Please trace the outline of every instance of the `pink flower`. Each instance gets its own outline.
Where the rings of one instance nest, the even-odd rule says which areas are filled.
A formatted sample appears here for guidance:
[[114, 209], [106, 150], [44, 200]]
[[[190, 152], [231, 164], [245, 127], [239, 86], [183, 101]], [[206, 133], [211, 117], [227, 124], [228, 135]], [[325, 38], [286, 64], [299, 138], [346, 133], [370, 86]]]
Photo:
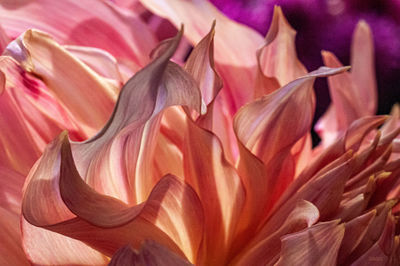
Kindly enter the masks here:
[[[267, 264], [290, 265], [379, 264], [397, 265], [399, 261], [398, 206], [400, 167], [398, 142], [400, 111], [395, 106], [391, 116], [374, 116], [376, 101], [372, 38], [368, 25], [361, 21], [354, 34], [352, 70], [343, 66], [328, 52], [322, 53], [327, 66], [308, 73], [297, 57], [294, 44], [295, 32], [288, 24], [279, 7], [275, 8], [273, 21], [265, 40], [256, 32], [225, 17], [206, 1], [141, 1], [144, 7], [135, 1], [112, 2], [95, 1], [76, 4], [72, 1], [57, 2], [58, 8], [44, 1], [4, 6], [0, 14], [10, 25], [4, 25], [3, 40], [33, 25], [55, 36], [36, 30], [27, 30], [7, 46], [0, 61], [2, 84], [0, 116], [1, 134], [0, 186], [1, 236], [8, 242], [0, 251], [0, 262], [10, 264], [69, 265], [99, 265], [109, 263], [113, 265], [252, 265]], [[323, 140], [320, 146], [311, 148], [310, 132], [315, 106], [313, 83], [316, 78], [329, 76], [333, 104], [317, 126]], [[155, 47], [158, 26], [144, 23], [135, 12], [146, 13], [144, 6], [157, 15], [167, 19], [178, 28], [184, 25], [174, 37], [163, 41]], [[174, 58], [181, 41], [196, 44], [186, 61], [181, 53]], [[68, 17], [60, 14], [59, 7], [71, 10]], [[54, 10], [44, 13], [40, 7], [47, 5]], [[84, 33], [96, 31], [92, 40]], [[51, 27], [47, 22], [50, 17], [55, 20]]]

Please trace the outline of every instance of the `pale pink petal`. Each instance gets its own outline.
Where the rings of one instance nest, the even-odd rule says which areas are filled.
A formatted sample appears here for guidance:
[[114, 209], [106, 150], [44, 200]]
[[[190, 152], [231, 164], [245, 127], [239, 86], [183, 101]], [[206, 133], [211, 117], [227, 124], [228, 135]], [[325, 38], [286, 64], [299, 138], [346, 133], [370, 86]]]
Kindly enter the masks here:
[[355, 86], [359, 97], [355, 99], [363, 104], [363, 109], [370, 115], [375, 114], [377, 106], [377, 90], [375, 72], [374, 45], [372, 33], [370, 27], [365, 21], [361, 20], [357, 25], [353, 35], [351, 51], [351, 65], [352, 67], [350, 75]]
[[73, 116], [76, 122], [80, 124], [84, 129], [92, 135], [102, 127], [111, 113], [117, 94], [117, 87], [111, 85], [80, 61], [69, 53], [49, 36], [41, 32], [34, 30], [29, 30], [8, 46], [5, 54], [12, 56], [21, 63], [25, 70], [41, 78], [47, 86], [61, 103]]
[[319, 223], [303, 231], [285, 236], [281, 238], [282, 243], [280, 259], [275, 265], [279, 266], [284, 265], [336, 265], [339, 250], [345, 231], [345, 224], [338, 224], [338, 221], [331, 221], [329, 222]]
[[172, 252], [165, 247], [161, 245], [154, 241], [145, 240], [138, 251], [134, 250], [128, 246], [122, 248], [117, 251], [113, 256], [110, 262], [109, 266], [169, 266], [173, 265], [180, 266], [188, 266], [192, 264]]
[[72, 45], [65, 45], [64, 48], [74, 56], [83, 62], [100, 75], [106, 78], [110, 79], [110, 83], [112, 81], [117, 82], [118, 86], [121, 86], [132, 76], [133, 72], [129, 73], [129, 77], [127, 79], [121, 75], [118, 65], [118, 63], [112, 55], [105, 51], [97, 48], [80, 46]]
[[1, 206], [0, 207], [0, 237], [1, 241], [0, 250], [0, 265], [30, 265], [22, 248], [21, 233], [20, 228], [19, 215], [15, 213], [9, 211]]
[[[330, 93], [332, 99], [332, 103], [325, 114], [318, 122], [316, 126], [316, 130], [322, 139], [322, 143], [325, 147], [333, 142], [335, 138], [343, 132], [352, 122], [361, 117], [367, 115], [374, 115], [376, 111], [377, 96], [374, 63], [373, 48], [373, 41], [371, 31], [368, 25], [362, 20], [357, 26], [353, 35], [352, 48], [352, 56], [351, 60], [352, 68], [351, 72], [328, 78]], [[325, 65], [331, 67], [340, 67], [341, 63], [332, 53], [323, 51], [322, 55]]]
[[72, 0], [61, 1], [43, 0], [24, 0], [20, 1], [9, 1], [3, 2], [0, 6], [0, 18], [8, 36], [15, 38], [23, 32], [31, 28], [42, 30], [52, 35], [59, 43], [100, 48], [109, 52], [118, 59], [128, 59], [133, 62], [132, 66], [136, 69], [145, 65], [149, 60], [148, 55], [156, 43], [156, 39], [145, 23], [134, 13], [116, 6], [112, 3], [108, 1], [104, 1], [90, 0], [81, 2], [77, 2]]

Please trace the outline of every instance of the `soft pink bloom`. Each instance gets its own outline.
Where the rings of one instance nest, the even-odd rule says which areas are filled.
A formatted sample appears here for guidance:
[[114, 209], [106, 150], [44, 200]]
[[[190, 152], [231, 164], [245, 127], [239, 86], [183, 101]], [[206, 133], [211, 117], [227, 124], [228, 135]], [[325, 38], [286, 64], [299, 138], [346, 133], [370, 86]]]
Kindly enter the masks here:
[[[0, 264], [77, 265], [225, 265], [317, 265], [354, 264], [398, 265], [400, 259], [398, 209], [400, 167], [399, 154], [400, 110], [395, 105], [391, 116], [375, 116], [376, 100], [372, 37], [368, 25], [361, 21], [354, 33], [352, 50], [353, 58], [350, 72], [330, 52], [322, 52], [326, 66], [309, 73], [297, 58], [294, 42], [295, 33], [277, 6], [270, 29], [265, 39], [253, 30], [229, 20], [207, 1], [156, 0], [128, 1], [40, 1], [5, 2], [0, 8], [3, 30], [0, 35], [0, 43], [5, 50], [0, 59], [1, 80], [0, 109], [0, 238], [6, 242], [0, 248]], [[310, 133], [315, 106], [313, 83], [317, 77], [328, 77], [333, 103], [317, 126], [323, 142], [312, 149]], [[174, 37], [157, 44], [161, 29], [168, 29], [167, 22], [163, 17], [179, 29]], [[188, 43], [195, 45], [186, 61], [185, 54]]]

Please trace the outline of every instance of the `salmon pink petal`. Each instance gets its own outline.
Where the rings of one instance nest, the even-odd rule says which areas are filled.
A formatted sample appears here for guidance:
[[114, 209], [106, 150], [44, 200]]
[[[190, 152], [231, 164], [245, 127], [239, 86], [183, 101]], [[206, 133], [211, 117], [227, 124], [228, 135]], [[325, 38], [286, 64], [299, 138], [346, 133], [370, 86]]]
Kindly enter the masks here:
[[66, 107], [73, 116], [76, 122], [92, 135], [104, 125], [112, 110], [116, 98], [117, 88], [111, 85], [80, 61], [69, 53], [64, 48], [59, 45], [48, 35], [35, 30], [29, 30], [8, 46], [5, 54], [12, 56], [21, 63], [25, 70], [41, 78], [60, 102]]
[[[251, 151], [267, 164], [280, 153], [289, 148], [309, 130], [314, 111], [314, 103], [312, 88], [314, 80], [318, 77], [323, 77], [340, 73], [348, 68], [339, 68], [335, 69], [325, 68], [321, 68], [318, 70], [310, 73], [306, 76], [292, 82], [271, 94], [264, 97], [243, 107], [236, 115], [234, 121], [235, 131], [240, 141]], [[292, 132], [288, 137], [287, 132]], [[301, 109], [297, 106], [304, 106]], [[294, 112], [297, 116], [292, 116]]]
[[[145, 23], [135, 13], [119, 8], [109, 1], [104, 1], [90, 0], [83, 2], [77, 2], [72, 0], [62, 1], [55, 3], [50, 0], [44, 0], [36, 1], [28, 0], [18, 1], [8, 1], [0, 5], [0, 17], [2, 24], [8, 35], [13, 39], [28, 29], [33, 28], [47, 32], [53, 36], [59, 43], [100, 48], [109, 52], [118, 59], [128, 59], [133, 62], [136, 70], [149, 62], [148, 55], [156, 43], [156, 38]], [[140, 34], [135, 34], [135, 32], [140, 32]]]
[[374, 208], [376, 210], [376, 214], [363, 238], [357, 247], [350, 255], [348, 259], [351, 261], [354, 261], [359, 258], [377, 242], [380, 238], [387, 222], [388, 215], [391, 211], [392, 208], [396, 203], [395, 199], [390, 201], [387, 201], [382, 203]]
[[369, 26], [365, 21], [361, 20], [357, 25], [353, 35], [351, 51], [351, 64], [352, 68], [350, 74], [355, 86], [357, 89], [359, 98], [355, 99], [363, 103], [363, 107], [368, 114], [371, 115], [375, 114], [377, 106], [377, 89], [375, 73], [374, 45], [372, 32]]
[[[167, 1], [142, 0], [141, 3], [154, 13], [171, 21], [177, 27], [182, 23], [188, 28], [186, 36], [192, 43], [198, 43], [202, 37], [207, 34], [207, 30], [216, 19], [215, 55], [216, 65], [217, 70], [222, 76], [227, 89], [224, 95], [230, 103], [230, 114], [235, 113], [238, 108], [252, 98], [253, 94], [252, 90], [245, 90], [242, 88], [254, 88], [255, 82], [255, 73], [257, 61], [254, 55], [257, 49], [263, 42], [261, 35], [249, 28], [232, 21], [219, 12], [212, 4], [207, 1], [183, 1], [179, 0]], [[241, 35], [241, 39], [236, 37]]]
[[[354, 121], [359, 118], [366, 115], [373, 115], [376, 110], [377, 101], [373, 51], [373, 43], [371, 31], [365, 22], [361, 21], [357, 26], [353, 35], [352, 48], [352, 68], [351, 73], [344, 73], [328, 79], [332, 103], [328, 110], [318, 122], [316, 126], [316, 130], [321, 137], [325, 147], [330, 144], [339, 135]], [[324, 51], [322, 54], [325, 65], [329, 67], [338, 67], [342, 66], [338, 59], [332, 53]]]
[[113, 256], [111, 260], [109, 265], [112, 266], [167, 266], [171, 265], [182, 266], [188, 266], [192, 264], [180, 257], [173, 253], [169, 250], [156, 242], [147, 240], [141, 245], [140, 250], [137, 251], [128, 246], [126, 246], [118, 250]]
[[[77, 216], [54, 224], [45, 222], [55, 219], [49, 219], [50, 212], [44, 213], [39, 210], [45, 208], [46, 200], [37, 200], [24, 205], [23, 212], [25, 219], [32, 224], [84, 242], [99, 251], [109, 256], [123, 245], [129, 243], [138, 248], [141, 241], [148, 238], [157, 240], [180, 254], [184, 253], [191, 260], [195, 259], [202, 237], [202, 208], [200, 202], [195, 193], [191, 188], [171, 176], [164, 177], [154, 188], [148, 199], [144, 204], [131, 207], [116, 199], [99, 194], [89, 187], [80, 177], [74, 165], [66, 134], [57, 140], [54, 146], [62, 149], [61, 156], [60, 191], [56, 190], [52, 199], [53, 205], [58, 206], [64, 203]], [[83, 244], [70, 242], [70, 247], [63, 256], [67, 258], [69, 253]], [[60, 238], [47, 235], [48, 239], [45, 243], [59, 243]], [[31, 249], [33, 254], [38, 254], [28, 237], [26, 246]], [[29, 186], [24, 195], [27, 197], [34, 192]], [[33, 232], [29, 226], [25, 228], [27, 234]], [[63, 200], [55, 196], [60, 193]], [[181, 212], [191, 215], [180, 216]], [[33, 180], [38, 183], [46, 180]], [[52, 153], [58, 153], [56, 149]], [[35, 186], [40, 187], [40, 183]], [[51, 257], [46, 259], [55, 259]]]
[[[270, 78], [274, 78], [279, 82], [278, 85], [283, 86], [297, 78], [306, 75], [307, 71], [301, 62], [298, 60], [295, 45], [295, 38], [296, 32], [288, 23], [284, 16], [281, 7], [275, 6], [271, 25], [265, 39], [265, 43], [262, 48], [259, 49], [257, 53], [259, 66], [262, 72], [260, 73]], [[267, 90], [271, 92], [279, 87], [273, 88]]]
[[[280, 194], [284, 191], [286, 186], [290, 183], [295, 171], [294, 160], [290, 152], [294, 144], [306, 134], [311, 126], [315, 104], [312, 87], [315, 78], [340, 73], [348, 68], [331, 69], [327, 68], [322, 68], [290, 83], [280, 89], [249, 104], [241, 108], [235, 116], [234, 121], [234, 129], [238, 139], [241, 143], [240, 148], [241, 155], [238, 165], [240, 176], [244, 179], [243, 181], [249, 194], [257, 200], [253, 201], [262, 205], [258, 207], [258, 213], [265, 208], [266, 203], [272, 204]], [[265, 165], [265, 171], [262, 166], [255, 167], [258, 163], [248, 155], [247, 149], [263, 161]], [[256, 169], [257, 176], [251, 168]], [[286, 180], [283, 182], [277, 182], [277, 180]], [[280, 172], [280, 168], [286, 172]], [[249, 160], [255, 161], [251, 164]], [[248, 174], [246, 170], [249, 169]]]
[[22, 248], [20, 225], [20, 217], [21, 199], [22, 195], [21, 190], [25, 177], [19, 173], [7, 168], [0, 166], [0, 237], [2, 240], [2, 244], [0, 247], [0, 264], [8, 265], [10, 263], [14, 265], [29, 265]]
[[22, 194], [22, 189], [25, 178], [25, 176], [17, 172], [5, 167], [0, 166], [0, 206], [14, 214], [19, 215], [21, 206]]
[[[76, 159], [78, 171], [91, 186], [105, 194], [119, 198], [126, 202], [132, 203], [144, 201], [159, 178], [152, 175], [153, 163], [152, 156], [153, 156], [160, 124], [160, 112], [170, 106], [177, 105], [185, 105], [201, 114], [201, 94], [195, 81], [190, 75], [177, 65], [169, 61], [176, 50], [183, 32], [179, 32], [177, 36], [168, 41], [167, 48], [145, 68], [137, 73], [133, 78], [128, 81], [122, 90], [113, 114], [106, 126], [93, 138], [84, 143], [73, 143], [73, 152]], [[116, 170], [114, 165], [119, 165]]]
[[207, 105], [211, 103], [222, 88], [222, 81], [215, 69], [214, 62], [214, 43], [215, 25], [215, 21], [210, 31], [194, 48], [187, 60], [185, 64], [185, 70], [189, 72], [194, 78], [197, 81], [202, 94], [202, 98]]
[[316, 223], [319, 217], [319, 211], [313, 204], [307, 201], [301, 200], [297, 204], [294, 210], [289, 215], [281, 227], [276, 231], [250, 248], [246, 247], [234, 260], [237, 265], [257, 265], [261, 263], [268, 262], [271, 264], [275, 263], [279, 258], [280, 246], [276, 244], [282, 236], [299, 231], [311, 226]]
[[338, 221], [331, 221], [329, 222], [319, 223], [303, 231], [282, 237], [281, 242], [282, 240], [281, 254], [279, 260], [276, 265], [332, 265], [336, 265], [339, 250], [345, 231], [345, 224], [338, 224]]
[[227, 259], [229, 249], [233, 244], [237, 223], [241, 214], [245, 199], [245, 192], [241, 180], [234, 167], [229, 164], [224, 155], [221, 144], [215, 135], [197, 126], [194, 122], [189, 120], [187, 131], [185, 135], [184, 150], [183, 154], [184, 158], [185, 179], [194, 189], [198, 194], [204, 208], [205, 222], [205, 234], [201, 251], [202, 256], [199, 259], [200, 263], [209, 264], [220, 264]]
[[394, 241], [396, 222], [394, 216], [390, 213], [389, 213], [386, 220], [385, 226], [381, 235], [378, 241], [367, 251], [355, 261], [351, 265], [360, 266], [365, 265], [369, 263], [373, 262], [374, 265], [386, 265], [389, 260], [394, 245]]
[[23, 115], [19, 107], [13, 102], [13, 98], [9, 91], [4, 88], [6, 84], [6, 77], [4, 73], [0, 72], [1, 91], [0, 98], [0, 125], [2, 129], [0, 135], [0, 146], [2, 150], [8, 152], [0, 152], [0, 165], [3, 166], [14, 169], [22, 174], [26, 174], [40, 155], [40, 150], [38, 146], [30, 133], [28, 128], [24, 121]]
[[351, 252], [355, 250], [355, 249], [361, 241], [366, 233], [372, 221], [376, 214], [376, 210], [369, 211], [365, 214], [355, 218], [345, 224], [345, 234], [339, 252], [338, 259], [338, 263], [341, 264], [345, 262], [348, 256]]
[[67, 237], [61, 234], [55, 233], [47, 229], [35, 226], [29, 223], [22, 217], [22, 240], [25, 253], [29, 261], [34, 264], [43, 265], [105, 265], [109, 259], [101, 253], [90, 247], [86, 244], [78, 240]]
[[2, 243], [0, 246], [0, 265], [30, 265], [22, 248], [21, 233], [20, 228], [19, 215], [8, 210], [4, 208], [0, 204], [0, 236]]

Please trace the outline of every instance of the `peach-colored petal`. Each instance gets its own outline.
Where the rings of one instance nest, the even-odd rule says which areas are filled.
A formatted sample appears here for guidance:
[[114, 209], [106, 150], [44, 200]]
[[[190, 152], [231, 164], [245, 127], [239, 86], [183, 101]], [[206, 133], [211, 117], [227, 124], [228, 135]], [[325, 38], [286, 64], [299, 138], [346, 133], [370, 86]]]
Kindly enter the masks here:
[[243, 104], [250, 100], [252, 96], [252, 89], [255, 83], [255, 73], [257, 62], [255, 55], [256, 50], [263, 42], [261, 35], [249, 28], [232, 21], [219, 12], [212, 4], [207, 1], [191, 1], [173, 0], [165, 1], [143, 0], [141, 2], [154, 13], [160, 16], [169, 19], [177, 28], [182, 23], [188, 28], [186, 37], [193, 43], [198, 43], [202, 37], [207, 34], [207, 30], [216, 19], [215, 56], [217, 69], [224, 81], [226, 88], [225, 96], [229, 101], [232, 114]]
[[340, 203], [344, 189], [346, 180], [349, 178], [352, 172], [352, 168], [353, 160], [351, 159], [322, 174], [318, 174], [305, 184], [291, 197], [286, 201], [272, 214], [256, 237], [256, 240], [264, 238], [269, 234], [278, 229], [285, 220], [285, 218], [293, 209], [297, 201], [303, 199], [309, 201], [315, 205], [320, 212], [321, 219], [324, 220], [334, 215]]
[[106, 265], [109, 259], [100, 252], [90, 247], [86, 244], [78, 240], [70, 238], [60, 234], [33, 225], [29, 223], [22, 217], [22, 238], [24, 250], [27, 257], [32, 264], [43, 265]]
[[118, 250], [113, 256], [110, 262], [109, 266], [168, 266], [172, 265], [181, 266], [188, 266], [192, 264], [182, 258], [171, 252], [171, 251], [154, 241], [147, 240], [141, 245], [140, 250], [137, 251], [128, 246], [126, 246]]
[[214, 23], [210, 31], [194, 48], [187, 60], [185, 64], [185, 70], [189, 72], [194, 78], [198, 82], [202, 95], [203, 100], [207, 105], [211, 103], [219, 92], [222, 87], [222, 80], [216, 72], [214, 64], [214, 45], [215, 23]]
[[[173, 177], [165, 177], [156, 185], [148, 199], [144, 204], [131, 207], [113, 198], [99, 194], [89, 187], [80, 177], [74, 165], [67, 138], [65, 134], [53, 145], [57, 148], [61, 148], [61, 158], [60, 191], [56, 190], [51, 198], [41, 199], [37, 197], [27, 205], [25, 200], [23, 210], [24, 217], [29, 223], [82, 241], [99, 251], [109, 256], [115, 252], [121, 245], [131, 243], [134, 247], [138, 247], [141, 241], [147, 238], [156, 239], [181, 255], [181, 249], [191, 261], [195, 260], [202, 237], [202, 208], [200, 202], [195, 193], [190, 187]], [[79, 217], [72, 217], [58, 223], [51, 223], [50, 214], [40, 210], [46, 208], [47, 201], [51, 201], [52, 205], [56, 207], [65, 203], [70, 210]], [[24, 234], [31, 234], [25, 244], [27, 250], [32, 249], [31, 253], [38, 254], [31, 241], [38, 233], [26, 226]], [[62, 257], [67, 261], [73, 250], [79, 248], [83, 244], [71, 242], [70, 249], [66, 250]], [[47, 234], [45, 245], [49, 243], [58, 244], [61, 238]], [[30, 184], [25, 193], [25, 197], [32, 197], [35, 192]], [[39, 188], [42, 182], [47, 182], [44, 180], [33, 180]], [[50, 152], [58, 154], [59, 150], [54, 149]], [[43, 259], [55, 259], [50, 256]], [[179, 213], [187, 213], [184, 217]], [[63, 202], [57, 195], [61, 195]]]
[[280, 245], [276, 244], [282, 236], [303, 230], [304, 229], [311, 226], [316, 223], [319, 217], [319, 211], [314, 205], [307, 201], [300, 200], [293, 211], [289, 215], [279, 229], [259, 242], [248, 250], [246, 249], [235, 258], [235, 264], [242, 265], [258, 265], [267, 262], [272, 265], [274, 263], [279, 259]]
[[12, 56], [21, 63], [25, 70], [32, 73], [41, 78], [60, 102], [73, 116], [76, 122], [81, 125], [84, 130], [92, 135], [102, 127], [111, 113], [116, 97], [118, 88], [105, 81], [105, 80], [55, 42], [51, 37], [44, 33], [34, 30], [29, 30], [8, 46], [5, 54]]
[[205, 221], [205, 235], [203, 240], [199, 264], [213, 264], [218, 265], [227, 260], [229, 250], [234, 240], [236, 227], [241, 214], [245, 199], [245, 192], [239, 176], [236, 172], [235, 168], [229, 164], [224, 155], [221, 144], [215, 135], [199, 127], [190, 120], [188, 122], [188, 130], [185, 135], [184, 150], [183, 154], [184, 158], [185, 180], [192, 186], [199, 196], [204, 209]]
[[[275, 5], [273, 18], [268, 32], [265, 39], [265, 43], [262, 48], [259, 49], [257, 53], [259, 66], [262, 72], [260, 74], [266, 75], [266, 78], [274, 78], [279, 82], [278, 85], [283, 86], [297, 78], [306, 75], [307, 71], [301, 62], [298, 60], [295, 45], [295, 38], [296, 32], [288, 23], [284, 16], [281, 8]], [[280, 87], [275, 88], [267, 88], [267, 91], [272, 92]]]
[[282, 249], [279, 261], [275, 265], [279, 266], [282, 265], [335, 265], [336, 263], [339, 250], [345, 231], [345, 224], [338, 224], [338, 221], [331, 221], [329, 222], [319, 223], [303, 231], [282, 237]]
[[[152, 173], [153, 164], [152, 157], [154, 150], [161, 118], [158, 114], [166, 108], [173, 105], [185, 105], [201, 114], [201, 95], [194, 79], [176, 64], [169, 61], [178, 45], [183, 32], [179, 32], [177, 36], [168, 41], [168, 47], [154, 61], [128, 81], [122, 90], [113, 114], [106, 126], [93, 138], [84, 143], [73, 143], [73, 151], [80, 174], [92, 187], [108, 195], [116, 197], [130, 203], [141, 202], [146, 199], [155, 183], [162, 177], [155, 177]], [[114, 165], [119, 165], [116, 170]]]
[[[133, 67], [137, 69], [145, 65], [149, 60], [148, 55], [156, 43], [156, 38], [145, 23], [134, 13], [118, 7], [109, 1], [104, 1], [90, 0], [82, 2], [78, 2], [70, 0], [63, 1], [39, 0], [23, 0], [21, 1], [6, 1], [1, 3], [0, 8], [0, 18], [8, 36], [15, 38], [23, 32], [31, 28], [37, 29], [50, 33], [59, 43], [66, 44], [95, 47], [105, 50], [109, 52], [118, 59], [128, 59], [133, 62]], [[139, 31], [141, 34], [134, 34]]]
[[72, 45], [63, 45], [65, 49], [87, 65], [93, 70], [103, 77], [110, 79], [110, 82], [114, 81], [121, 86], [132, 76], [133, 72], [129, 72], [129, 77], [124, 77], [120, 72], [117, 60], [113, 56], [107, 52], [98, 48], [80, 46]]
[[0, 72], [1, 85], [0, 104], [0, 125], [2, 129], [0, 135], [0, 147], [4, 152], [0, 152], [0, 164], [3, 166], [14, 169], [22, 174], [26, 174], [40, 155], [40, 151], [38, 146], [31, 135], [27, 126], [24, 122], [23, 114], [18, 107], [13, 101], [9, 91], [4, 89], [6, 82], [6, 77], [4, 73]]
[[[258, 213], [265, 208], [266, 203], [272, 204], [284, 190], [294, 176], [295, 169], [293, 157], [290, 152], [294, 144], [308, 132], [311, 126], [315, 103], [313, 95], [312, 86], [315, 78], [340, 73], [348, 68], [332, 69], [326, 68], [322, 68], [290, 83], [278, 90], [253, 102], [242, 107], [235, 116], [234, 121], [234, 129], [238, 139], [241, 143], [241, 157], [238, 164], [239, 173], [242, 178], [249, 196], [254, 197], [254, 201], [261, 205], [256, 208]], [[262, 170], [263, 166], [257, 167], [257, 163], [246, 152], [246, 148], [263, 161], [266, 169]], [[255, 170], [259, 175], [252, 173], [254, 168], [259, 170]], [[248, 161], [253, 160], [254, 164]], [[291, 135], [286, 133], [291, 131]], [[252, 204], [254, 209], [256, 205]], [[249, 171], [245, 170], [247, 167]]]

